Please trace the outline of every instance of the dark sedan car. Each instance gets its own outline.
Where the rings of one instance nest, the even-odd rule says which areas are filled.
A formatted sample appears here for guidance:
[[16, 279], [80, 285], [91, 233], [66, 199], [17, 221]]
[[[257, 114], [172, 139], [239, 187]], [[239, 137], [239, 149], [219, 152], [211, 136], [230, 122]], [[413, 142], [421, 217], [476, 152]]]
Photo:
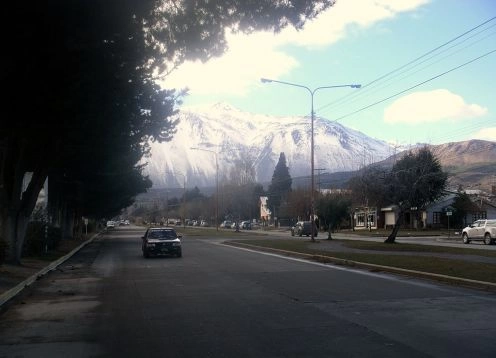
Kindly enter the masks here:
[[[311, 231], [312, 227], [311, 228], [312, 223], [309, 221], [298, 221], [291, 229], [291, 236], [300, 236], [300, 237], [304, 235], [308, 237], [309, 236], [311, 235]], [[314, 222], [313, 224], [314, 232], [314, 236], [318, 236], [318, 231], [316, 226]]]
[[149, 228], [142, 238], [142, 247], [143, 257], [147, 258], [151, 256], [166, 255], [171, 255], [179, 257], [182, 257], [181, 235], [178, 235], [174, 229], [166, 227], [166, 228], [161, 227], [159, 228]]

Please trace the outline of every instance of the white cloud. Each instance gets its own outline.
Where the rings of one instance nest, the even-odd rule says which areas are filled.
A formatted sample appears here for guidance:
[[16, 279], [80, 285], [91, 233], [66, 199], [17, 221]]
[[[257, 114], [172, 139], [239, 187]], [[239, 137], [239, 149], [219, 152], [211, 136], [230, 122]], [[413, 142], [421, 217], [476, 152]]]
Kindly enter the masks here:
[[211, 60], [205, 63], [197, 62], [186, 62], [166, 78], [162, 85], [168, 88], [189, 88], [191, 94], [233, 94], [244, 95], [252, 85], [259, 82], [260, 77], [267, 77], [277, 79], [286, 75], [298, 66], [298, 61], [293, 57], [283, 52], [280, 48], [285, 45], [294, 45], [311, 49], [327, 46], [347, 36], [348, 32], [354, 27], [365, 28], [383, 20], [389, 19], [402, 12], [412, 11], [431, 0], [347, 0], [337, 2], [334, 6], [306, 25], [304, 29], [297, 31], [293, 28], [288, 28], [277, 34], [262, 32], [249, 35], [240, 34], [236, 35], [228, 35], [229, 50], [222, 57]]
[[206, 63], [186, 61], [181, 67], [166, 78], [165, 87], [177, 88], [190, 87], [190, 93], [197, 94], [208, 94], [225, 93], [243, 95], [252, 83], [267, 74], [276, 78], [288, 72], [299, 65], [297, 60], [274, 48], [273, 43], [274, 35], [266, 33], [258, 33], [251, 35], [228, 35], [230, 49], [224, 56], [213, 59]]
[[471, 136], [471, 138], [492, 141], [496, 141], [496, 127], [489, 127], [480, 130]]
[[451, 119], [469, 118], [482, 116], [487, 113], [488, 109], [475, 104], [468, 104], [462, 97], [451, 92], [445, 89], [432, 90], [434, 91], [416, 92], [400, 98], [394, 102], [384, 110], [384, 121], [387, 123], [405, 123], [409, 124], [428, 123]]

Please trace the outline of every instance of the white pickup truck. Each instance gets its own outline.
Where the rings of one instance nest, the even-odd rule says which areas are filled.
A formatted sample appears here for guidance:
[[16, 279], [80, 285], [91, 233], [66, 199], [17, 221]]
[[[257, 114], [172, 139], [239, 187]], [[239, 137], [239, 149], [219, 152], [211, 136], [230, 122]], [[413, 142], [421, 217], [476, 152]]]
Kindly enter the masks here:
[[477, 220], [472, 224], [463, 229], [462, 234], [463, 243], [467, 244], [471, 242], [469, 241], [474, 241], [478, 240], [483, 241], [487, 245], [495, 243], [496, 237], [496, 219], [491, 220], [487, 219], [482, 220]]

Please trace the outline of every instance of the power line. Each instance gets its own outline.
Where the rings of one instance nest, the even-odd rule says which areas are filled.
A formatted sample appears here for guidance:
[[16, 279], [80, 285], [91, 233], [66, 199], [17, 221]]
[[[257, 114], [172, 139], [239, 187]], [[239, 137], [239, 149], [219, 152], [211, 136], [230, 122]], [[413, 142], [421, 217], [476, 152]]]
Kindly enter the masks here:
[[[395, 77], [385, 80], [381, 87], [381, 83], [377, 83], [375, 86], [369, 87], [367, 90], [371, 93], [366, 93], [354, 92], [354, 94], [357, 94], [353, 99], [350, 94], [349, 101], [344, 101], [340, 103], [336, 103], [336, 106], [330, 108], [336, 108], [356, 101], [359, 99], [363, 99], [369, 97], [369, 96], [394, 84], [392, 81], [396, 79], [396, 82], [399, 82], [420, 72], [444, 60], [449, 57], [466, 49], [491, 36], [495, 36], [496, 32], [491, 33], [483, 38], [471, 43], [466, 46], [451, 53], [435, 61], [430, 63], [423, 67], [411, 73], [412, 70], [426, 62], [443, 53], [450, 50], [459, 44], [451, 47], [442, 52], [430, 57], [425, 60], [418, 63], [413, 66], [398, 73]], [[406, 75], [398, 79], [395, 78], [403, 74], [407, 74]], [[408, 74], [406, 73], [411, 72]]]
[[[450, 40], [425, 53], [420, 56], [397, 68], [362, 86], [362, 88], [360, 91], [344, 96], [336, 101], [327, 104], [317, 109], [319, 111], [332, 105], [341, 102], [346, 99], [350, 97], [356, 97], [362, 95], [365, 89], [378, 82], [405, 68], [444, 47], [454, 42], [472, 32], [496, 19], [496, 16], [495, 16], [470, 29]], [[493, 25], [468, 38], [469, 39], [493, 27]], [[467, 40], [467, 39], [455, 45], [455, 47]], [[433, 55], [429, 59], [434, 57], [438, 55]], [[449, 48], [453, 48], [453, 46]], [[420, 62], [422, 63], [426, 61]]]
[[340, 117], [332, 121], [336, 122], [342, 119], [358, 113], [379, 104], [391, 99], [411, 90], [445, 75], [470, 64], [491, 54], [496, 52], [496, 48], [486, 53], [464, 63], [439, 74], [419, 83], [416, 84], [408, 88], [368, 105]]

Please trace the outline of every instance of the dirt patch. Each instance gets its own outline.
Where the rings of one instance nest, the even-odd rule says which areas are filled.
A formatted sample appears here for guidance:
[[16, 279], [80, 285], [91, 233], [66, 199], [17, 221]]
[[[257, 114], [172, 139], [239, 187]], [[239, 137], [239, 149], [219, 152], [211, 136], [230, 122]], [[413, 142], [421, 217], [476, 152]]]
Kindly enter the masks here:
[[47, 266], [52, 262], [72, 251], [75, 248], [82, 244], [86, 240], [77, 239], [72, 240], [62, 240], [57, 250], [47, 253], [45, 257], [26, 257], [21, 259], [21, 265], [2, 264], [0, 267], [0, 295], [14, 287], [20, 283], [38, 272]]

